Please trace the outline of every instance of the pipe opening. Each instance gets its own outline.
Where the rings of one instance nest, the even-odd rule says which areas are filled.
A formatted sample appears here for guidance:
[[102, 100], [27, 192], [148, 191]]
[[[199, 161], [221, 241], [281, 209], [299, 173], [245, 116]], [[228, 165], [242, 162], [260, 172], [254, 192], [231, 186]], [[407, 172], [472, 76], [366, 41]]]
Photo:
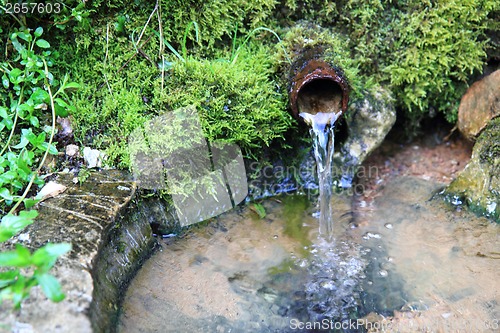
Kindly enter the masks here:
[[305, 112], [314, 115], [318, 113], [333, 113], [337, 114], [342, 112], [342, 107], [343, 89], [338, 83], [330, 79], [315, 79], [305, 84], [298, 93], [297, 100], [297, 104], [299, 113]]

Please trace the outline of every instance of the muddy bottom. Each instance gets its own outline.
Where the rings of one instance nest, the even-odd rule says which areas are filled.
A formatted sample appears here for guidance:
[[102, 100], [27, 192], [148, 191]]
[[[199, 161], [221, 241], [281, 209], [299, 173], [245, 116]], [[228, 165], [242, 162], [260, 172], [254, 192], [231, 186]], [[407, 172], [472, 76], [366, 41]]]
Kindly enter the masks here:
[[384, 327], [387, 332], [425, 332], [479, 332], [498, 331], [500, 312], [500, 269], [499, 226], [487, 220], [445, 205], [438, 197], [430, 200], [441, 188], [442, 184], [411, 177], [401, 177], [390, 180], [369, 205], [356, 202], [352, 211], [349, 198], [341, 196], [334, 197], [336, 242], [328, 243], [317, 236], [318, 222], [313, 216], [317, 208], [296, 197], [284, 197], [263, 202], [267, 215], [261, 220], [249, 206], [224, 214], [203, 228], [194, 229], [181, 239], [170, 239], [163, 242], [162, 249], [146, 263], [130, 286], [126, 295], [119, 327], [120, 332], [317, 332], [322, 331], [349, 332], [375, 331]]

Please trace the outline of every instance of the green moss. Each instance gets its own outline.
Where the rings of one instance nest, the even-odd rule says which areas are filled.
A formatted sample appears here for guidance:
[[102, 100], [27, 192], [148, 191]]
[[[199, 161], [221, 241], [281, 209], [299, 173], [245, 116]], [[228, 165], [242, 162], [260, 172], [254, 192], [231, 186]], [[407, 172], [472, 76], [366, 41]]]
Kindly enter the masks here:
[[481, 134], [475, 144], [471, 160], [466, 167], [445, 191], [445, 198], [450, 202], [457, 204], [465, 204], [473, 211], [479, 214], [490, 217], [500, 223], [500, 120], [498, 117], [491, 121]]
[[283, 138], [284, 133], [292, 126], [291, 116], [286, 112], [287, 100], [277, 89], [275, 83], [272, 79], [273, 74], [269, 47], [255, 45], [249, 48], [242, 49], [236, 62], [230, 62], [226, 59], [206, 60], [190, 58], [184, 63], [179, 62], [174, 64], [165, 81], [163, 91], [160, 82], [156, 83], [155, 97], [153, 103], [160, 110], [170, 110], [194, 104], [199, 113], [204, 131], [209, 140], [221, 140], [239, 145], [248, 157], [258, 155], [263, 146], [268, 146], [274, 140]]
[[77, 112], [73, 114], [76, 140], [83, 145], [90, 145], [98, 149], [106, 150], [109, 165], [127, 168], [130, 164], [128, 153], [127, 140], [133, 130], [155, 116], [182, 107], [195, 106], [199, 114], [206, 137], [209, 141], [219, 140], [238, 144], [248, 158], [258, 156], [264, 147], [282, 139], [285, 132], [293, 126], [293, 121], [287, 111], [287, 97], [280, 92], [274, 80], [272, 49], [259, 43], [249, 43], [241, 48], [236, 59], [230, 50], [218, 52], [219, 58], [209, 59], [188, 56], [183, 62], [171, 54], [164, 54], [166, 72], [157, 67], [158, 37], [150, 33], [148, 43], [141, 48], [141, 54], [136, 54], [132, 41], [119, 36], [119, 32], [96, 28], [89, 47], [85, 48], [82, 44], [62, 46], [68, 68], [72, 68], [72, 77], [84, 87], [73, 96]]
[[491, 18], [500, 8], [498, 1], [479, 0], [471, 1], [450, 1], [442, 2], [418, 1], [400, 2], [376, 0], [369, 1], [349, 0], [341, 13], [349, 33], [351, 49], [355, 58], [359, 61], [362, 73], [374, 76], [378, 82], [387, 81], [395, 96], [397, 105], [408, 112], [406, 116], [417, 121], [422, 117], [417, 114], [433, 113], [432, 109], [444, 113], [450, 122], [455, 122], [457, 110], [460, 98], [467, 88], [468, 80], [472, 74], [480, 72], [485, 61], [488, 42], [484, 37], [485, 28], [492, 27]]
[[261, 0], [257, 1], [237, 0], [233, 1], [217, 0], [200, 1], [196, 0], [163, 0], [161, 6], [164, 33], [168, 36], [170, 41], [176, 46], [180, 47], [183, 45], [183, 41], [186, 30], [190, 22], [197, 22], [199, 29], [199, 37], [197, 43], [194, 29], [186, 32], [191, 46], [197, 46], [200, 53], [207, 55], [212, 55], [217, 52], [217, 49], [226, 48], [231, 45], [231, 41], [236, 30], [243, 36], [259, 26], [265, 26], [269, 19], [276, 4], [276, 0]]
[[[306, 131], [292, 133], [294, 123], [287, 114], [287, 57], [295, 58], [304, 48], [323, 47], [325, 59], [343, 68], [352, 88], [351, 101], [355, 102], [366, 89], [377, 89], [380, 84], [392, 91], [396, 105], [415, 126], [424, 115], [438, 111], [443, 112], [450, 121], [455, 121], [456, 108], [472, 74], [480, 70], [486, 58], [485, 51], [489, 44], [484, 31], [498, 31], [499, 25], [495, 17], [500, 9], [499, 1], [487, 0], [432, 2], [428, 1], [350, 0], [341, 1], [309, 0], [224, 1], [220, 0], [194, 1], [162, 1], [154, 13], [155, 3], [138, 0], [132, 2], [100, 0], [82, 3], [70, 0], [62, 13], [49, 19], [65, 23], [45, 29], [53, 35], [47, 37], [61, 55], [56, 64], [61, 74], [67, 72], [85, 87], [73, 96], [78, 111], [73, 114], [76, 138], [81, 144], [107, 150], [109, 164], [126, 168], [129, 164], [126, 149], [126, 138], [131, 131], [159, 113], [194, 104], [201, 116], [209, 140], [223, 140], [239, 144], [248, 156], [257, 156], [262, 146], [274, 145], [280, 149], [287, 145], [282, 137], [307, 135]], [[248, 33], [259, 26], [267, 26], [277, 31], [283, 41], [286, 52], [269, 33], [257, 33], [235, 59], [235, 50]], [[0, 22], [4, 34], [8, 32], [13, 19]], [[185, 62], [173, 55], [166, 42], [179, 51]], [[35, 21], [35, 17], [27, 15], [26, 22]], [[192, 21], [198, 23], [198, 37]], [[316, 23], [296, 23], [305, 19]], [[167, 69], [163, 75], [160, 67]]]
[[479, 143], [488, 143], [481, 146], [482, 148], [479, 152], [479, 161], [483, 164], [488, 166], [493, 167], [493, 172], [498, 175], [500, 174], [500, 118], [497, 117], [488, 124], [487, 130], [484, 130], [478, 140]]
[[328, 0], [281, 0], [279, 4], [276, 7], [276, 11], [275, 16], [281, 26], [287, 26], [294, 25], [295, 22], [299, 20], [305, 20], [313, 22], [319, 25], [328, 26], [337, 20], [339, 16], [338, 9], [337, 7], [342, 4], [337, 4], [337, 2]]

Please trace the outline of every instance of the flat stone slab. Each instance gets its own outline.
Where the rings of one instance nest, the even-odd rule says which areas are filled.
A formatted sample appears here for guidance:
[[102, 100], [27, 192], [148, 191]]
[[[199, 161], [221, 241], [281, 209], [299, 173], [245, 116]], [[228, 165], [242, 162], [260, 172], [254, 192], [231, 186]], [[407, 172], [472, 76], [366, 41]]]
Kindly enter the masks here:
[[93, 174], [82, 184], [74, 183], [72, 174], [59, 174], [54, 181], [68, 187], [64, 192], [37, 205], [39, 215], [33, 224], [27, 227], [20, 235], [1, 245], [0, 250], [11, 248], [17, 243], [21, 243], [32, 250], [36, 249], [47, 243], [70, 242], [73, 247], [71, 252], [60, 258], [51, 272], [61, 283], [66, 298], [61, 303], [54, 303], [47, 299], [39, 287], [33, 288], [29, 298], [23, 302], [20, 311], [13, 311], [7, 302], [0, 307], [0, 332], [92, 332], [92, 325], [88, 312], [93, 299], [94, 285], [92, 274], [93, 267], [100, 248], [105, 244], [109, 229], [113, 227], [120, 212], [135, 195], [136, 186], [127, 173], [113, 170]]

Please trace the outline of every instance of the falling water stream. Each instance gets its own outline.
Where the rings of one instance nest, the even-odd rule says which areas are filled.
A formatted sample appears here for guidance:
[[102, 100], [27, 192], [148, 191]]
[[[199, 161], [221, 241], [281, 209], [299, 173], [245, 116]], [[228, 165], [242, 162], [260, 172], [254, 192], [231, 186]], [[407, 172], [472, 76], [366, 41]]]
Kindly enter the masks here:
[[310, 131], [313, 141], [314, 154], [317, 165], [317, 169], [319, 193], [318, 203], [319, 207], [319, 232], [327, 239], [333, 238], [333, 222], [332, 218], [333, 214], [331, 203], [332, 187], [332, 162], [334, 150], [334, 125], [337, 118], [337, 113], [331, 113], [318, 113], [314, 115], [307, 113], [300, 113], [300, 115], [310, 127]]
[[332, 175], [332, 163], [334, 151], [334, 134], [335, 124], [337, 120], [342, 114], [341, 101], [342, 103], [342, 88], [336, 83], [329, 80], [322, 79], [313, 81], [307, 84], [302, 88], [297, 100], [297, 106], [299, 111], [299, 115], [310, 128], [310, 132], [313, 142], [313, 151], [316, 162], [318, 181], [319, 195], [318, 199], [319, 213], [319, 229], [320, 233], [327, 241], [333, 241], [333, 233], [334, 221], [332, 220], [333, 212], [331, 203], [332, 189], [333, 184]]

